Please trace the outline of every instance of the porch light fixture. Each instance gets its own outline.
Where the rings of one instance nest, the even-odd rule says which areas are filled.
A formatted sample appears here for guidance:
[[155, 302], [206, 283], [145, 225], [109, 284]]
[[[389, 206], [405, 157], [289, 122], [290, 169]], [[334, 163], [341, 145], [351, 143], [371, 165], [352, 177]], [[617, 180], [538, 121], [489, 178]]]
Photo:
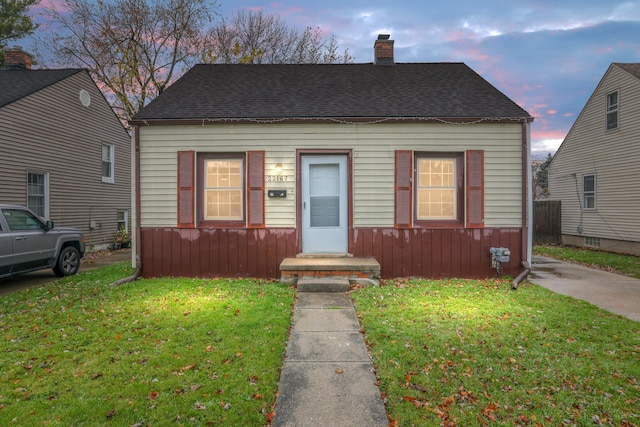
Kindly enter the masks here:
[[275, 165], [275, 170], [277, 173], [281, 173], [282, 171], [282, 165], [283, 164], [279, 163]]

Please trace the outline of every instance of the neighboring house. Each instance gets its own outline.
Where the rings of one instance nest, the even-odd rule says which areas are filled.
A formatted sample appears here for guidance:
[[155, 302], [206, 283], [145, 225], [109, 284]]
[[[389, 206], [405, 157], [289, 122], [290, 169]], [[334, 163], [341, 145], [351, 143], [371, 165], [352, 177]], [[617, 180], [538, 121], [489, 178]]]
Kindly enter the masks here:
[[31, 69], [31, 57], [17, 47], [5, 51], [5, 68], [0, 70], [0, 203], [24, 205], [56, 225], [80, 228], [84, 234], [88, 251], [111, 246], [118, 227], [129, 227], [131, 204], [131, 158], [130, 137], [87, 71], [83, 69]]
[[638, 219], [640, 208], [640, 74], [640, 63], [612, 63], [602, 78], [553, 158], [549, 170], [550, 199], [562, 201], [562, 240], [564, 244], [596, 248], [608, 251], [640, 255], [640, 223]]
[[376, 62], [367, 64], [321, 65], [196, 65], [132, 119], [136, 175], [137, 251], [141, 258], [143, 276], [235, 276], [280, 277], [280, 263], [287, 257], [334, 255], [374, 258], [380, 264], [382, 277], [485, 277], [497, 274], [491, 267], [490, 247], [509, 247], [512, 259], [504, 267], [505, 274], [518, 275], [529, 253], [527, 232], [530, 115], [463, 63], [393, 63], [393, 41], [381, 35], [375, 45]]

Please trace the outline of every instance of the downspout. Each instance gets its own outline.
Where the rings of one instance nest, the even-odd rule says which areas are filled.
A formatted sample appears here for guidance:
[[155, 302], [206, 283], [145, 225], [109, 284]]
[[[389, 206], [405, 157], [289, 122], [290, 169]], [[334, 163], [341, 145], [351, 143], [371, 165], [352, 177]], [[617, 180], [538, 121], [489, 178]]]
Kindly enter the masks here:
[[531, 161], [530, 138], [530, 127], [529, 120], [525, 120], [522, 124], [522, 150], [523, 168], [526, 172], [526, 178], [523, 182], [523, 187], [522, 191], [523, 197], [522, 201], [523, 205], [522, 213], [523, 217], [523, 224], [525, 228], [523, 235], [522, 244], [526, 254], [525, 259], [521, 262], [521, 266], [525, 269], [512, 281], [512, 289], [516, 291], [519, 285], [531, 273], [532, 244], [533, 232], [532, 228], [533, 218], [532, 185]]
[[109, 286], [118, 286], [122, 284], [136, 280], [141, 275], [142, 269], [141, 236], [140, 205], [140, 160], [139, 129], [139, 125], [134, 125], [134, 148], [133, 152], [134, 182], [134, 193], [132, 196], [134, 204], [135, 232], [133, 240], [133, 245], [136, 256], [135, 257], [135, 266], [136, 268], [133, 275], [119, 280], [110, 284]]

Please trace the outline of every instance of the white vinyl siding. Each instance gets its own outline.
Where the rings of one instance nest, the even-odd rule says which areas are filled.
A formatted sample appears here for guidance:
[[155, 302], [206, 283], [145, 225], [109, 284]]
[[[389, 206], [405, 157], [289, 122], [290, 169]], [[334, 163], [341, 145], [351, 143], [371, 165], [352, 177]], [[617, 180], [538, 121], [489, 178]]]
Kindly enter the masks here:
[[[640, 207], [640, 147], [638, 137], [640, 131], [640, 79], [612, 64], [594, 91], [554, 158], [549, 169], [549, 186], [551, 199], [562, 201], [562, 235], [574, 235], [583, 240], [585, 236], [601, 238], [602, 248], [606, 250], [604, 239], [640, 242], [640, 229], [637, 217]], [[603, 122], [606, 109], [606, 95], [615, 91], [619, 92], [618, 129], [606, 132]], [[583, 210], [583, 188], [582, 175], [596, 175], [597, 197], [595, 209]], [[612, 248], [622, 246], [617, 242]]]
[[[487, 124], [465, 125], [427, 124], [297, 124], [293, 125], [267, 124], [258, 125], [163, 126], [140, 126], [141, 178], [141, 225], [145, 227], [171, 227], [177, 224], [177, 151], [192, 150], [200, 153], [211, 152], [231, 153], [252, 150], [265, 150], [265, 189], [287, 189], [287, 198], [265, 198], [265, 222], [267, 227], [296, 227], [296, 149], [352, 150], [353, 227], [394, 227], [394, 150], [411, 150], [421, 152], [463, 152], [470, 149], [485, 150], [485, 227], [522, 227], [522, 155], [521, 148], [522, 124]], [[276, 172], [276, 164], [282, 164], [282, 172]], [[270, 176], [281, 176], [272, 182]]]

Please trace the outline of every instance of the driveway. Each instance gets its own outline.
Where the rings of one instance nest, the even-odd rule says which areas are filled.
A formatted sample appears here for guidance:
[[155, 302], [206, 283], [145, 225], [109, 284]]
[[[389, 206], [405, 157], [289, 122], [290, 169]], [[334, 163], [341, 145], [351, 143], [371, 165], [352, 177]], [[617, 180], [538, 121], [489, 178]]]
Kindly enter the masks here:
[[[42, 285], [60, 279], [53, 273], [52, 269], [45, 269], [15, 277], [4, 279], [0, 279], [0, 296], [20, 290]], [[114, 251], [104, 251], [86, 254], [82, 259], [79, 272], [87, 271], [127, 260], [131, 260], [131, 249]]]
[[621, 315], [640, 322], [640, 280], [622, 275], [611, 273], [541, 256], [533, 256], [532, 271], [528, 279], [532, 283], [542, 286], [555, 292], [583, 300], [613, 313]]

